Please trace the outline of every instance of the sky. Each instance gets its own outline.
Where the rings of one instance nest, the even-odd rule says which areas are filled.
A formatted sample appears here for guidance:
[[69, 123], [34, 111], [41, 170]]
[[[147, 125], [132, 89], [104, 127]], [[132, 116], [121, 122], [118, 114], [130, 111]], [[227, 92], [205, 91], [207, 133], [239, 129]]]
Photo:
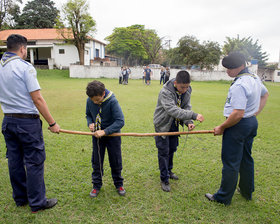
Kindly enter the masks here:
[[[178, 40], [182, 37], [188, 35], [192, 35], [199, 39], [201, 43], [204, 41], [217, 41], [222, 47], [227, 37], [235, 38], [239, 35], [240, 38], [252, 37], [254, 41], [258, 40], [258, 44], [262, 46], [262, 51], [268, 53], [269, 57], [268, 62], [279, 62], [280, 44], [280, 0], [175, 0], [141, 0], [137, 1], [131, 0], [88, 0], [90, 7], [90, 14], [96, 22], [97, 31], [93, 37], [106, 43], [103, 38], [112, 34], [114, 28], [119, 27], [125, 27], [136, 24], [144, 25], [148, 29], [154, 29], [160, 37], [165, 37], [166, 40], [171, 40], [171, 47], [176, 47]], [[60, 10], [63, 3], [68, 0], [52, 0], [56, 3], [56, 7]]]

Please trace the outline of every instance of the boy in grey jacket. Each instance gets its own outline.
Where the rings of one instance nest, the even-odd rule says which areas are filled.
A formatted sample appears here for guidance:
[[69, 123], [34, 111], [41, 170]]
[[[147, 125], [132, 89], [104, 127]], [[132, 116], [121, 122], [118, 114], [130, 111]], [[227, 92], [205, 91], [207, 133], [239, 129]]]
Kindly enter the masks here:
[[[186, 125], [188, 126], [188, 130], [193, 130], [195, 127], [192, 120], [197, 120], [203, 123], [204, 117], [201, 115], [191, 111], [191, 107], [190, 100], [192, 90], [190, 84], [190, 74], [186, 71], [179, 71], [177, 74], [175, 79], [172, 79], [165, 84], [159, 93], [157, 105], [154, 113], [154, 117], [153, 121], [155, 128], [155, 132], [175, 132], [179, 131], [179, 124]], [[178, 177], [171, 171], [173, 167], [173, 156], [177, 149], [178, 143], [178, 136], [177, 135], [173, 136], [155, 136], [156, 147], [158, 148], [158, 157], [162, 190], [169, 192], [170, 190], [169, 178], [171, 179], [178, 180]]]

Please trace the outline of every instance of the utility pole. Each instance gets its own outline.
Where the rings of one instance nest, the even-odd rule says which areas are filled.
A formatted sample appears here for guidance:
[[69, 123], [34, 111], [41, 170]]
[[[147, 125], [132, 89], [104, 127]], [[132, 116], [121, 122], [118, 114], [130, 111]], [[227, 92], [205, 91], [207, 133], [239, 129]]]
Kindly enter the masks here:
[[165, 40], [165, 45], [169, 46], [168, 47], [168, 50], [170, 50], [170, 48], [171, 44], [170, 44], [172, 40], [168, 39], [170, 40]]

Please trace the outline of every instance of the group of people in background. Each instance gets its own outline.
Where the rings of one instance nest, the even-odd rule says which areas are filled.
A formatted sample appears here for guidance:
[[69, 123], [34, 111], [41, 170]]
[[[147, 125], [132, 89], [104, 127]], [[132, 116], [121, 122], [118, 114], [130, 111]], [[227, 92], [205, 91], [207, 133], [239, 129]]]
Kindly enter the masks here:
[[[131, 73], [131, 71], [129, 67], [127, 66], [122, 66], [119, 75], [119, 84], [127, 85], [128, 83], [129, 76]], [[151, 83], [151, 79], [153, 75], [153, 71], [151, 69], [149, 65], [145, 66], [143, 66], [143, 75], [142, 77], [143, 81], [146, 85], [150, 85]], [[160, 84], [162, 83], [164, 84], [169, 80], [170, 76], [170, 69], [171, 68], [162, 66], [160, 70]]]
[[121, 70], [119, 74], [119, 84], [122, 84], [127, 85], [128, 83], [129, 76], [131, 73], [131, 72], [130, 68], [126, 66], [122, 66], [121, 69]]

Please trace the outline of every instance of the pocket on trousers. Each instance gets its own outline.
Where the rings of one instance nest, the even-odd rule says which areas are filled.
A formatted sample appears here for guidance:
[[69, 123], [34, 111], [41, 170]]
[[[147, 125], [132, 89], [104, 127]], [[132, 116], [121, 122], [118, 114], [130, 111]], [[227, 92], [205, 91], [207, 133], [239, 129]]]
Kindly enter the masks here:
[[7, 124], [6, 123], [2, 123], [2, 134], [4, 135], [5, 132], [7, 128]]
[[36, 123], [32, 124], [20, 125], [17, 127], [17, 131], [19, 135], [20, 140], [25, 148], [35, 148], [39, 150], [43, 150], [44, 148], [43, 134], [42, 133], [41, 123]]
[[46, 157], [45, 150], [43, 149], [34, 148], [30, 148], [25, 150], [25, 159], [26, 163], [31, 164], [39, 165], [43, 163], [45, 161]]

